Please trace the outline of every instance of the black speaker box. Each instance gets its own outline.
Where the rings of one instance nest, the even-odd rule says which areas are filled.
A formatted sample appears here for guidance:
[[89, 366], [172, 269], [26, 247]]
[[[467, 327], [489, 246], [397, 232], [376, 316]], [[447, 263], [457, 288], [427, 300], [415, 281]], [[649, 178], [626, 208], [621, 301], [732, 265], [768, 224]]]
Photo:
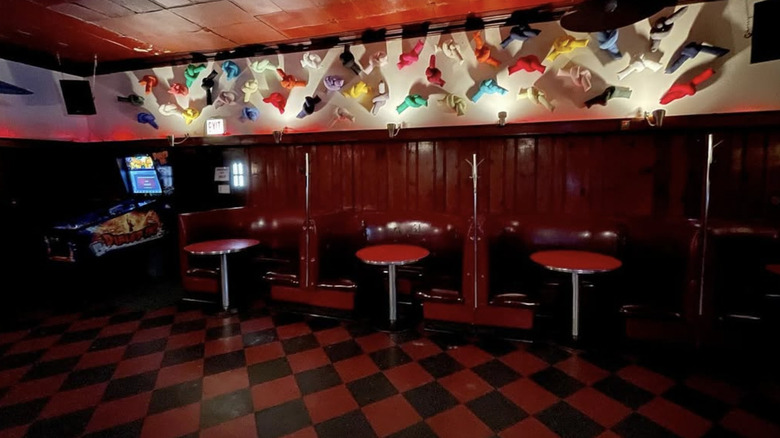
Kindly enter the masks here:
[[777, 35], [778, 25], [778, 21], [780, 18], [780, 0], [766, 0], [761, 2], [755, 3], [753, 13], [753, 24], [751, 54], [751, 64], [780, 59], [780, 46]]
[[89, 81], [83, 80], [60, 80], [60, 85], [62, 93], [66, 106], [67, 113], [71, 115], [92, 115], [96, 114], [96, 110], [90, 87]]

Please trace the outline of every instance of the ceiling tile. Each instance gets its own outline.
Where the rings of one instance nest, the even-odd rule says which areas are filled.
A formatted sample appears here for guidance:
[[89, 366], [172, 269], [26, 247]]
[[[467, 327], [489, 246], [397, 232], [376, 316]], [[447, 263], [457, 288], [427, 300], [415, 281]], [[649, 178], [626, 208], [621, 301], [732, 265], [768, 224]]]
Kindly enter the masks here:
[[158, 5], [149, 0], [111, 0], [115, 3], [119, 5], [127, 8], [137, 13], [141, 13], [152, 12], [162, 9], [161, 6]]
[[287, 39], [285, 35], [280, 33], [273, 28], [264, 23], [259, 21], [249, 23], [243, 23], [227, 26], [215, 27], [210, 29], [215, 33], [240, 45], [256, 44], [260, 44], [278, 42]]
[[171, 36], [172, 35], [179, 36], [186, 33], [196, 32], [202, 28], [198, 25], [190, 22], [167, 10], [163, 10], [154, 12], [124, 17], [114, 18], [104, 20], [94, 23], [100, 26], [112, 31], [129, 36], [155, 34]]
[[317, 6], [313, 0], [273, 0], [274, 3], [284, 11], [294, 11], [306, 9], [315, 9]]
[[118, 17], [135, 14], [135, 12], [108, 0], [75, 0], [72, 2], [109, 17]]
[[192, 22], [205, 27], [220, 26], [224, 26], [239, 23], [245, 23], [255, 21], [254, 17], [229, 1], [223, 0], [210, 3], [206, 3], [194, 5], [171, 9], [172, 12]]
[[233, 48], [235, 44], [224, 38], [211, 32], [204, 30], [186, 34], [180, 38], [173, 38], [162, 36], [159, 37], [159, 41], [155, 40], [157, 36], [151, 35], [149, 41], [157, 47], [161, 47], [174, 52], [209, 52]]
[[253, 15], [253, 16], [277, 12], [282, 10], [270, 0], [230, 0], [236, 5], [245, 11]]
[[188, 5], [193, 3], [188, 0], [151, 0], [155, 3], [165, 8], [169, 8]]
[[76, 4], [68, 3], [61, 3], [63, 4], [53, 5], [49, 7], [50, 10], [85, 21], [96, 21], [107, 18], [106, 16], [100, 13]]
[[325, 10], [311, 9], [310, 10], [292, 11], [286, 11], [258, 16], [257, 18], [274, 28], [285, 34], [284, 30], [294, 28], [310, 26], [316, 26], [330, 23], [334, 25], [337, 21]]

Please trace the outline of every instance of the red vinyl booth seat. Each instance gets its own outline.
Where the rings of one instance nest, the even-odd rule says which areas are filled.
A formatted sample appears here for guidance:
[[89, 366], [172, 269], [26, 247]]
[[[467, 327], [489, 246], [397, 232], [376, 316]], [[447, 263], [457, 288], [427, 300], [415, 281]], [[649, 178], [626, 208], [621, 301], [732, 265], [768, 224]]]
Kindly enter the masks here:
[[188, 244], [206, 240], [232, 238], [250, 238], [259, 240], [261, 244], [247, 252], [246, 260], [251, 283], [263, 277], [268, 280], [297, 285], [300, 277], [300, 239], [304, 221], [303, 213], [298, 211], [274, 212], [247, 207], [237, 207], [179, 214], [180, 270], [184, 289], [193, 292], [219, 292], [218, 257], [195, 256], [188, 254], [183, 248]]

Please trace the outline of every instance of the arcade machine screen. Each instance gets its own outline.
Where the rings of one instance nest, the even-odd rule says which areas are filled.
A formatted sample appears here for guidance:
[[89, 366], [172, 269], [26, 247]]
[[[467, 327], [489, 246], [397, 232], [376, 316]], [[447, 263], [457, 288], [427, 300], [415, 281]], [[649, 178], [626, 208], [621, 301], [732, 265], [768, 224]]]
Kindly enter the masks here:
[[117, 158], [119, 169], [129, 197], [104, 209], [97, 210], [54, 226], [45, 238], [50, 260], [74, 262], [81, 259], [102, 256], [110, 252], [161, 238], [168, 233], [163, 218], [167, 218], [169, 208], [164, 195], [172, 195], [173, 189], [171, 168], [167, 163], [167, 151], [150, 155], [146, 154]]

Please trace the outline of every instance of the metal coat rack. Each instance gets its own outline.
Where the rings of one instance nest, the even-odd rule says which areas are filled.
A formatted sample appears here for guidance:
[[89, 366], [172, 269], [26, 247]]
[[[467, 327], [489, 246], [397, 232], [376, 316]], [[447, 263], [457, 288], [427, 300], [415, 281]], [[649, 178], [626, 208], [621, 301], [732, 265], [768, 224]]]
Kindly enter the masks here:
[[472, 219], [473, 233], [472, 237], [473, 241], [473, 245], [474, 271], [473, 275], [474, 301], [473, 305], [475, 310], [477, 308], [478, 294], [478, 256], [478, 224], [477, 220], [478, 210], [478, 168], [484, 160], [477, 161], [477, 154], [474, 153], [471, 160], [466, 159], [465, 161], [471, 166], [471, 175], [468, 177], [472, 180], [473, 194], [473, 217]]

